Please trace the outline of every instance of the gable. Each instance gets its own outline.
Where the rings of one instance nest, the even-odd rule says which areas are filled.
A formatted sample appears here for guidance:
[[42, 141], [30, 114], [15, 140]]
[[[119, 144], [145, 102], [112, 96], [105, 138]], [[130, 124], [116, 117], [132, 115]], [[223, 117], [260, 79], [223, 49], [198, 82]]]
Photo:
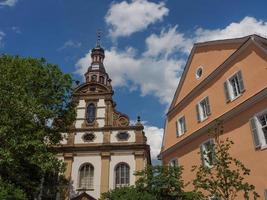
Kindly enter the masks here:
[[[178, 94], [173, 101], [173, 106], [177, 105], [185, 96], [207, 77], [219, 66], [229, 57], [240, 47], [241, 43], [230, 43], [226, 44], [221, 44], [208, 46], [208, 45], [204, 46], [196, 47], [190, 60], [185, 69], [184, 76], [184, 80], [181, 79], [181, 85], [179, 85], [180, 89]], [[202, 74], [198, 79], [196, 73], [199, 68], [203, 69], [202, 70]]]

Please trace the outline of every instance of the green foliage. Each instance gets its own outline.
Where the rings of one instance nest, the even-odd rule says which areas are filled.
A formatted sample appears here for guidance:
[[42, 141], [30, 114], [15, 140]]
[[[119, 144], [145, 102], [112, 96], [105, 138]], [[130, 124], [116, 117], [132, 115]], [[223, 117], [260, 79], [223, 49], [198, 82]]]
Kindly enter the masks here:
[[55, 153], [51, 146], [58, 144], [62, 137], [60, 133], [65, 132], [74, 119], [75, 114], [71, 100], [71, 91], [72, 81], [70, 75], [63, 74], [57, 66], [52, 64], [47, 64], [44, 59], [25, 58], [2, 55], [0, 58], [0, 137], [1, 144], [0, 149], [0, 174], [3, 181], [12, 183], [12, 186], [19, 188], [31, 199], [38, 194], [41, 181], [45, 174], [50, 173], [59, 173], [63, 171], [64, 167], [62, 162], [55, 158]]
[[131, 186], [132, 187], [123, 187], [117, 188], [109, 192], [105, 193], [101, 196], [101, 200], [156, 200], [156, 198], [152, 195], [146, 192], [143, 192], [143, 193], [137, 190], [135, 187]]
[[25, 200], [27, 199], [26, 196], [23, 191], [12, 184], [11, 184], [7, 182], [3, 182], [3, 181], [0, 177], [0, 199], [3, 200], [15, 200], [13, 199], [20, 200]]
[[255, 192], [255, 186], [252, 185], [245, 181], [245, 177], [249, 175], [250, 171], [242, 162], [235, 158], [233, 158], [229, 152], [231, 147], [234, 143], [228, 138], [224, 140], [220, 140], [220, 136], [223, 132], [223, 125], [219, 122], [216, 127], [212, 131], [212, 136], [214, 137], [215, 143], [213, 147], [214, 149], [214, 162], [212, 163], [212, 167], [207, 167], [203, 165], [193, 167], [192, 171], [196, 171], [196, 177], [193, 183], [197, 191], [206, 192], [210, 196], [214, 196], [218, 197], [223, 200], [232, 200], [237, 199], [238, 193], [243, 193], [244, 200], [249, 200], [250, 192], [252, 195], [254, 200], [260, 196]]
[[144, 170], [135, 174], [139, 178], [134, 187], [118, 188], [107, 193], [103, 194], [102, 199], [115, 200], [119, 199], [130, 200], [134, 199], [155, 200], [196, 200], [201, 199], [202, 195], [194, 192], [184, 192], [184, 183], [181, 176], [182, 174], [182, 167], [156, 166], [149, 166]]

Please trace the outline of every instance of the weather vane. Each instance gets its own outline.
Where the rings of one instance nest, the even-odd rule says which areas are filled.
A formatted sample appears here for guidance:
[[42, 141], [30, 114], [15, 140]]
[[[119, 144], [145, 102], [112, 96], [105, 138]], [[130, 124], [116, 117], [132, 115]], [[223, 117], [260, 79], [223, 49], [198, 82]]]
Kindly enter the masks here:
[[100, 47], [101, 33], [101, 29], [98, 29], [97, 32], [97, 41], [96, 46], [99, 47]]

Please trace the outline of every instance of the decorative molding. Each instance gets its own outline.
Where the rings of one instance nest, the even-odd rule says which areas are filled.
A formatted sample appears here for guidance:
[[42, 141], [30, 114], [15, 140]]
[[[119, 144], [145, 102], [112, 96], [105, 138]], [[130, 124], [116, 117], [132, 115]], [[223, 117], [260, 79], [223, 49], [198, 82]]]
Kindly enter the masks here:
[[251, 105], [255, 104], [259, 102], [265, 98], [267, 98], [267, 87], [263, 89], [255, 95], [246, 100], [229, 111], [223, 114], [209, 123], [203, 127], [202, 127], [196, 131], [190, 134], [182, 140], [177, 143], [176, 144], [161, 152], [160, 153], [158, 157], [160, 160], [162, 156], [169, 154], [173, 152], [177, 149], [186, 144], [187, 144], [196, 138], [205, 133], [216, 124], [218, 120], [224, 120], [222, 121], [228, 120], [236, 116], [243, 111], [251, 107]]

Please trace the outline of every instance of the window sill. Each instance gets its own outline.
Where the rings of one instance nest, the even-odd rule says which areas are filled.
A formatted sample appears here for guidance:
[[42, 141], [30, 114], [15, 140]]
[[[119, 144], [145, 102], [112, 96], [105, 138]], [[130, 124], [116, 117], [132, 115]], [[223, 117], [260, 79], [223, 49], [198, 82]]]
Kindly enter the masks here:
[[186, 132], [180, 134], [176, 134], [176, 138], [182, 137], [185, 133]]
[[208, 116], [204, 118], [199, 121], [199, 123], [203, 122], [209, 118]]
[[267, 149], [267, 144], [263, 145], [260, 147], [260, 150], [264, 150]]
[[243, 93], [238, 94], [240, 95], [234, 96], [236, 97], [229, 99], [231, 100], [227, 102], [229, 103], [230, 102], [236, 101], [235, 100], [242, 96]]

